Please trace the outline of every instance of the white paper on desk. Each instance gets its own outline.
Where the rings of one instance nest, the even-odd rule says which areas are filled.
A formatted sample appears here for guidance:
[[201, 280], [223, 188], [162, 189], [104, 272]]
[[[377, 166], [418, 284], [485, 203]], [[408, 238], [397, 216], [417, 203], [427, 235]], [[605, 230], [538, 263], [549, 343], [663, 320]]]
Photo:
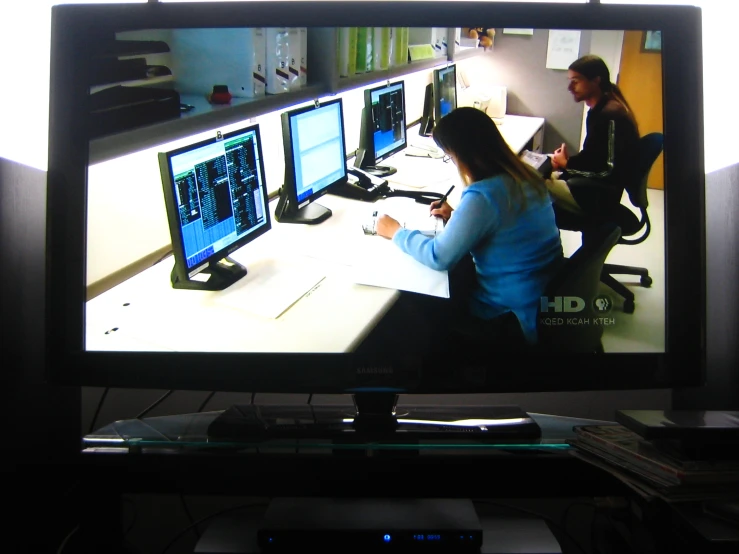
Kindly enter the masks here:
[[401, 290], [445, 298], [449, 298], [449, 287], [448, 272], [434, 270], [423, 265], [401, 250], [391, 241], [381, 236], [362, 236], [358, 245], [358, 253], [352, 266], [350, 272], [355, 283], [360, 284]]
[[580, 42], [581, 31], [563, 30], [550, 30], [549, 34], [546, 64], [546, 68], [552, 69], [567, 70], [570, 64], [578, 59]]
[[214, 293], [212, 299], [215, 304], [244, 311], [250, 314], [270, 319], [278, 318], [324, 279], [326, 274], [313, 263], [297, 260], [268, 259], [252, 263], [247, 267], [248, 274], [238, 282], [224, 290]]

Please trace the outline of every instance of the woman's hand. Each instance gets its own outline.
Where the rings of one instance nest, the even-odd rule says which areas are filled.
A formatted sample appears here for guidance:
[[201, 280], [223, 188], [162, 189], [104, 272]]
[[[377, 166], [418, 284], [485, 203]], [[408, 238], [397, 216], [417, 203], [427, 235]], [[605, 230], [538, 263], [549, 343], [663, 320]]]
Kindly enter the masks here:
[[392, 239], [394, 235], [401, 227], [398, 221], [391, 217], [387, 215], [383, 214], [378, 218], [376, 226], [376, 234], [388, 239]]
[[445, 202], [440, 207], [438, 201], [436, 201], [431, 203], [430, 208], [430, 215], [440, 217], [446, 222], [451, 218], [452, 208], [449, 204]]
[[562, 169], [566, 168], [568, 159], [568, 155], [566, 145], [565, 143], [561, 143], [563, 144], [555, 151], [551, 157], [552, 165], [554, 169]]

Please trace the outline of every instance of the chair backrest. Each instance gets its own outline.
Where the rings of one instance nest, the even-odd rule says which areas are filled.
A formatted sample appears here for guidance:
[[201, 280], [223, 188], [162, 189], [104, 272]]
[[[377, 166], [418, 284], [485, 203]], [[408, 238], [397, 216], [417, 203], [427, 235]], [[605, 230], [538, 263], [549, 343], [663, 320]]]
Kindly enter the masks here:
[[630, 184], [625, 187], [631, 202], [636, 208], [646, 209], [648, 206], [647, 187], [647, 183], [650, 171], [654, 163], [662, 151], [663, 147], [663, 134], [656, 132], [645, 135], [639, 139], [638, 147], [639, 153], [637, 178]]
[[605, 260], [621, 236], [620, 228], [612, 224], [606, 224], [589, 234], [588, 239], [565, 263], [546, 288], [539, 310], [537, 324], [540, 350], [547, 351], [591, 352], [599, 350], [605, 324], [601, 318], [612, 318], [611, 310], [613, 306], [612, 299], [600, 293], [601, 274]]

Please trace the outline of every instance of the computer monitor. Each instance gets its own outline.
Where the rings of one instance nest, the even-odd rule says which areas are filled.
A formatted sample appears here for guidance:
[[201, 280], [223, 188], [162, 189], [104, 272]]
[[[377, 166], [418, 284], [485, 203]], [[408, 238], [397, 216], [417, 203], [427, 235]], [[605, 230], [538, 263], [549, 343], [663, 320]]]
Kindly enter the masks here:
[[443, 68], [435, 69], [433, 73], [433, 88], [434, 110], [435, 122], [439, 120], [457, 107], [456, 74], [456, 65], [452, 64]]
[[262, 150], [258, 124], [246, 128], [223, 135], [219, 132], [212, 138], [171, 151], [159, 153], [160, 170], [174, 258], [171, 280], [173, 288], [205, 290], [223, 290], [247, 274], [247, 268], [227, 256], [271, 229], [270, 213], [268, 209]]
[[[534, 11], [523, 3], [428, 2], [379, 2], [368, 11], [362, 2], [226, 2], [222, 3], [164, 4], [154, 11], [149, 4], [57, 5], [52, 10], [46, 261], [47, 292], [46, 355], [51, 381], [73, 385], [288, 393], [365, 394], [455, 394], [650, 388], [698, 386], [704, 382], [705, 337], [705, 222], [700, 8], [689, 6], [644, 6], [597, 4], [540, 4]], [[164, 227], [165, 221], [146, 223], [144, 209], [125, 211], [129, 223], [111, 229], [106, 215], [121, 204], [101, 196], [95, 180], [104, 168], [100, 160], [128, 153], [145, 156], [146, 148], [221, 125], [303, 104], [313, 94], [348, 93], [369, 78], [365, 75], [341, 79], [330, 63], [314, 73], [317, 90], [301, 90], [192, 112], [181, 118], [106, 137], [89, 136], [89, 77], [100, 37], [110, 31], [232, 26], [236, 20], [260, 27], [307, 26], [308, 40], [332, 53], [338, 28], [357, 25], [438, 27], [477, 18], [484, 9], [503, 27], [535, 29], [531, 39], [543, 49], [507, 48], [503, 67], [511, 73], [520, 68], [509, 59], [515, 51], [524, 56], [526, 79], [513, 91], [514, 72], [509, 74], [509, 97], [541, 99], [541, 89], [527, 89], [534, 68], [540, 68], [540, 83], [551, 83], [552, 75], [561, 75], [545, 96], [557, 118], [565, 110], [573, 143], [578, 145], [584, 108], [568, 93], [566, 71], [546, 69], [546, 42], [551, 30], [576, 30], [582, 41], [578, 55], [584, 54], [591, 35], [640, 37], [643, 30], [661, 30], [661, 53], [640, 53], [638, 39], [633, 52], [663, 79], [653, 105], [636, 109], [664, 116], [664, 169], [652, 173], [664, 176], [664, 189], [648, 189], [651, 235], [640, 245], [617, 245], [612, 256], [628, 263], [643, 244], [649, 251], [637, 264], [650, 266], [651, 288], [638, 287], [636, 277], [616, 277], [638, 294], [636, 311], [628, 313], [615, 304], [604, 332], [603, 352], [532, 352], [510, 357], [493, 352], [472, 361], [461, 356], [457, 345], [450, 344], [448, 358], [406, 357], [400, 360], [381, 346], [363, 357], [357, 348], [401, 293], [352, 282], [351, 267], [336, 262], [349, 242], [328, 243], [330, 226], [278, 229], [286, 244], [300, 254], [335, 256], [330, 277], [288, 311], [285, 318], [245, 329], [209, 319], [173, 317], [191, 306], [168, 305], [166, 329], [151, 328], [151, 334], [123, 343], [123, 334], [107, 350], [91, 348], [87, 330], [101, 322], [85, 317], [95, 303], [85, 298], [91, 270], [103, 267], [100, 250], [87, 248], [96, 238], [96, 219], [125, 246], [139, 224]], [[327, 189], [344, 174], [337, 125], [309, 129], [335, 145], [321, 190], [310, 189], [304, 203]], [[546, 311], [560, 310], [551, 320], [566, 325], [596, 325], [568, 315], [582, 302], [547, 298]], [[352, 294], [362, 289], [362, 309], [371, 308], [376, 317], [357, 322]], [[303, 117], [319, 117], [323, 109], [329, 110], [328, 122], [340, 119], [335, 105], [304, 108]], [[364, 222], [346, 214], [346, 239], [355, 238]], [[200, 328], [222, 326], [212, 342], [198, 344]], [[288, 142], [288, 165], [297, 153], [305, 154], [305, 144]], [[163, 344], [154, 352], [148, 341], [163, 342], [163, 330], [181, 342]], [[495, 51], [479, 55], [480, 60], [494, 60], [499, 41], [521, 42], [498, 34]], [[280, 330], [258, 342], [250, 333], [265, 333], [266, 326]], [[149, 302], [141, 320], [148, 325], [155, 315]], [[135, 310], [129, 311], [123, 332], [130, 332]], [[340, 347], [323, 346], [328, 338], [341, 343]], [[449, 382], [436, 379], [454, 369]], [[287, 332], [290, 317], [302, 318]], [[356, 203], [357, 213], [366, 214], [366, 205]], [[645, 331], [624, 340], [637, 327]], [[400, 76], [403, 66], [392, 68], [391, 73]], [[331, 222], [341, 226], [336, 210]], [[106, 32], [89, 34], [92, 27]]]
[[405, 88], [403, 80], [364, 90], [364, 106], [361, 119], [360, 141], [355, 160], [355, 166], [377, 176], [386, 176], [396, 173], [397, 169], [387, 165], [377, 164], [407, 147], [405, 104]]
[[318, 103], [283, 112], [281, 116], [285, 166], [284, 182], [280, 195], [280, 201], [276, 209], [275, 218], [281, 223], [318, 224], [332, 215], [331, 210], [314, 202], [332, 189], [330, 187], [345, 182], [347, 175], [346, 151], [345, 147], [342, 99]]

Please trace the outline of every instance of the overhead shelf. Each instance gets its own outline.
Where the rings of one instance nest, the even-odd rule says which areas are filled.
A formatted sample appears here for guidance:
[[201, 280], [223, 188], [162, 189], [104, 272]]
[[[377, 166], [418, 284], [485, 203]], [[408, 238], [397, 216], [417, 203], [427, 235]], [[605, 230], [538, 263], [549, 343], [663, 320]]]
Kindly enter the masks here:
[[403, 65], [391, 67], [386, 70], [382, 70], [358, 74], [348, 77], [342, 77], [337, 80], [332, 91], [338, 93], [372, 83], [397, 78], [418, 71], [429, 69], [440, 66], [447, 65], [449, 62], [446, 57], [436, 57], [408, 63]]
[[[428, 70], [474, 56], [486, 54], [483, 48], [470, 48], [455, 52], [453, 47], [447, 56], [421, 60], [382, 70], [342, 78], [338, 76], [335, 28], [313, 28], [309, 30], [308, 55], [312, 84], [297, 91], [254, 98], [232, 98], [230, 105], [211, 105], [204, 96], [181, 95], [181, 103], [195, 106], [191, 111], [182, 113], [180, 117], [111, 135], [100, 137], [90, 141], [89, 164], [96, 164], [198, 133], [274, 111], [286, 109], [303, 102], [365, 86], [371, 83], [394, 79], [418, 71]], [[163, 51], [167, 44], [156, 43]], [[153, 84], [153, 80], [147, 80], [147, 84]], [[449, 29], [451, 37], [455, 30]]]
[[452, 61], [456, 62], [464, 60], [470, 58], [492, 53], [492, 48], [487, 50], [481, 47], [470, 47], [466, 48], [462, 47], [457, 47], [452, 55]]
[[232, 98], [230, 105], [211, 105], [204, 96], [190, 95], [181, 95], [181, 102], [195, 107], [192, 111], [183, 113], [179, 118], [95, 139], [90, 142], [89, 161], [91, 165], [112, 159], [174, 140], [189, 135], [209, 130], [220, 125], [226, 125], [242, 119], [247, 119], [266, 113], [283, 109], [328, 94], [328, 87], [324, 85], [314, 85], [289, 93], [262, 96], [258, 98]]

